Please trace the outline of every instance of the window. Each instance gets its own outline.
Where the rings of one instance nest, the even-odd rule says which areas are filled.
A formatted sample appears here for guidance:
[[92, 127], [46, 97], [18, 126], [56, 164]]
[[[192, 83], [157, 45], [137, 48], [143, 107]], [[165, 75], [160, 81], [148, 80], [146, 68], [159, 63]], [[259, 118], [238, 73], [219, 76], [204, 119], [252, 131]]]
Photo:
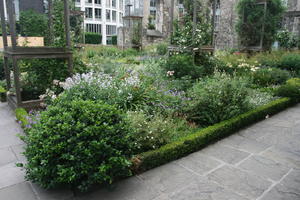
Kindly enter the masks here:
[[110, 25], [106, 25], [106, 34], [109, 35], [116, 35], [116, 26]]
[[101, 0], [94, 0], [94, 3], [98, 5], [101, 5]]
[[92, 4], [92, 0], [86, 0], [84, 1], [88, 4]]
[[95, 8], [95, 18], [97, 19], [101, 19], [102, 17], [102, 10], [97, 8]]
[[150, 7], [156, 7], [156, 0], [150, 0]]
[[116, 15], [116, 11], [112, 11], [112, 21], [116, 22], [116, 17], [117, 19]]
[[112, 0], [112, 7], [115, 8], [116, 8], [116, 0]]
[[85, 11], [86, 18], [93, 18], [93, 9], [91, 8], [86, 8]]
[[75, 0], [76, 3], [80, 3], [82, 1], [80, 0]]
[[216, 11], [215, 16], [214, 23], [215, 29], [216, 31], [219, 27], [221, 14], [220, 0], [217, 0], [216, 5], [216, 9], [215, 13]]
[[106, 7], [110, 7], [111, 5], [111, 0], [106, 0]]
[[106, 20], [110, 21], [111, 20], [111, 16], [109, 15], [111, 15], [111, 11], [110, 10], [106, 10]]
[[102, 29], [101, 24], [86, 24], [86, 32], [90, 32], [97, 33], [101, 34], [102, 33]]
[[123, 10], [123, 4], [124, 6], [123, 1], [124, 0], [119, 0], [119, 9], [122, 10]]

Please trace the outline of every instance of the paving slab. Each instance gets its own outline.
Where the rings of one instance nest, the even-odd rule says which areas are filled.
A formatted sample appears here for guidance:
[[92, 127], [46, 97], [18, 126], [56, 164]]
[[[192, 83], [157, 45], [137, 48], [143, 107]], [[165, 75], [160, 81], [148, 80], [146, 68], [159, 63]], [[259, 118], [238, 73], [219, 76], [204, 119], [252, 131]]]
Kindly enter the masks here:
[[220, 144], [228, 146], [250, 153], [259, 153], [265, 150], [271, 146], [270, 144], [259, 142], [253, 139], [240, 136], [241, 135], [233, 135], [229, 137], [220, 141]]
[[35, 195], [31, 188], [29, 184], [25, 182], [18, 184], [8, 187], [1, 189], [0, 190], [0, 199], [3, 200], [39, 200]]
[[222, 141], [221, 141], [202, 150], [201, 152], [205, 155], [206, 155], [210, 156], [214, 158], [222, 161], [229, 164], [235, 164], [241, 161], [250, 155], [250, 153], [229, 147], [221, 145]]
[[205, 178], [199, 178], [194, 180], [193, 180], [191, 184], [190, 184], [186, 187], [171, 195], [170, 194], [170, 199], [173, 200], [226, 200], [246, 200], [248, 199], [244, 197], [235, 193], [234, 191], [228, 190], [221, 186], [208, 180]]
[[168, 164], [167, 164], [158, 168], [148, 171], [138, 176], [146, 183], [146, 184], [158, 191], [169, 193], [171, 193], [179, 189], [183, 186], [189, 183], [196, 175], [193, 173], [178, 165], [177, 165], [173, 162]]
[[257, 155], [255, 155], [250, 157], [239, 165], [239, 168], [250, 171], [252, 173], [273, 181], [278, 181], [285, 175], [289, 172], [291, 168], [279, 163], [267, 158]]
[[292, 151], [289, 149], [285, 149], [273, 146], [269, 149], [263, 152], [261, 155], [275, 161], [283, 164], [292, 168], [296, 168], [300, 169], [300, 154]]
[[211, 158], [205, 155], [200, 152], [197, 152], [176, 161], [176, 163], [198, 174], [203, 175], [208, 172], [221, 165], [222, 163]]
[[25, 181], [24, 176], [25, 176], [25, 172], [19, 167], [17, 167], [15, 163], [11, 163], [4, 166], [0, 167], [0, 189], [6, 187], [11, 186], [16, 184], [21, 183]]
[[4, 165], [6, 165], [10, 163], [15, 162], [17, 159], [15, 155], [10, 148], [1, 148], [0, 151], [0, 167]]
[[250, 199], [254, 199], [259, 197], [272, 184], [271, 182], [263, 179], [258, 176], [251, 174], [248, 173], [237, 168], [232, 167], [228, 166], [223, 166], [215, 171], [208, 175], [209, 180], [218, 183], [226, 188], [229, 188], [235, 191], [237, 192], [235, 193], [241, 194]]

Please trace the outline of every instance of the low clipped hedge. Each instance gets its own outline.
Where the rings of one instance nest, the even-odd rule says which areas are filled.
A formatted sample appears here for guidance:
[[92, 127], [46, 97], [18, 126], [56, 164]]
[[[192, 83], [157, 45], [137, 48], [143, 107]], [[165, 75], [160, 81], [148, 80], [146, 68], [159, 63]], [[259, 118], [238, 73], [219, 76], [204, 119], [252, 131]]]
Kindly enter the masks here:
[[277, 113], [294, 104], [294, 102], [289, 98], [282, 98], [274, 101], [266, 105], [257, 108], [253, 110], [226, 121], [210, 126], [184, 138], [178, 141], [168, 144], [164, 146], [159, 149], [143, 153], [135, 157], [133, 160], [134, 165], [133, 170], [138, 173], [151, 169], [182, 157], [199, 150], [211, 143], [217, 140], [225, 137], [232, 134], [242, 128], [264, 119], [268, 115], [272, 115]]
[[85, 35], [85, 43], [88, 44], [101, 44], [102, 42], [102, 35], [101, 35], [97, 33], [90, 32], [86, 32]]

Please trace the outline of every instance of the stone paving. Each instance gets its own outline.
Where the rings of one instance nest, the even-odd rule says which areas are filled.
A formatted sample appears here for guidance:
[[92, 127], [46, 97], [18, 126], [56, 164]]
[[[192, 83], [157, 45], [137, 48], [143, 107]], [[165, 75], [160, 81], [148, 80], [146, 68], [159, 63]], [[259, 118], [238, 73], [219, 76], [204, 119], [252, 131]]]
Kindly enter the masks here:
[[261, 122], [247, 128], [200, 151], [178, 160], [136, 176], [129, 178], [118, 183], [113, 188], [104, 188], [88, 193], [76, 195], [70, 191], [62, 190], [56, 190], [46, 191], [31, 183], [24, 180], [24, 172], [14, 164], [26, 161], [21, 154], [24, 145], [15, 134], [22, 134], [22, 131], [14, 119], [14, 115], [9, 109], [7, 105], [2, 103], [0, 107], [0, 200], [300, 200], [300, 105], [291, 108]]

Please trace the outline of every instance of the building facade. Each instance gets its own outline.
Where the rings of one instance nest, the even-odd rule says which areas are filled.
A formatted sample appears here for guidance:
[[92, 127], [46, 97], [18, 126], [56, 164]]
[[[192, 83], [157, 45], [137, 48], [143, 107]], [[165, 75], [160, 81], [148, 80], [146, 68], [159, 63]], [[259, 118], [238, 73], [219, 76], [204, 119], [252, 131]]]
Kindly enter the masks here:
[[85, 32], [91, 32], [98, 33], [102, 35], [102, 44], [106, 45], [107, 44], [111, 44], [112, 40], [112, 37], [117, 35], [118, 28], [123, 26], [123, 19], [124, 11], [125, 7], [124, 0], [75, 0], [75, 7], [79, 8], [80, 10], [85, 12], [84, 22], [84, 26]]

